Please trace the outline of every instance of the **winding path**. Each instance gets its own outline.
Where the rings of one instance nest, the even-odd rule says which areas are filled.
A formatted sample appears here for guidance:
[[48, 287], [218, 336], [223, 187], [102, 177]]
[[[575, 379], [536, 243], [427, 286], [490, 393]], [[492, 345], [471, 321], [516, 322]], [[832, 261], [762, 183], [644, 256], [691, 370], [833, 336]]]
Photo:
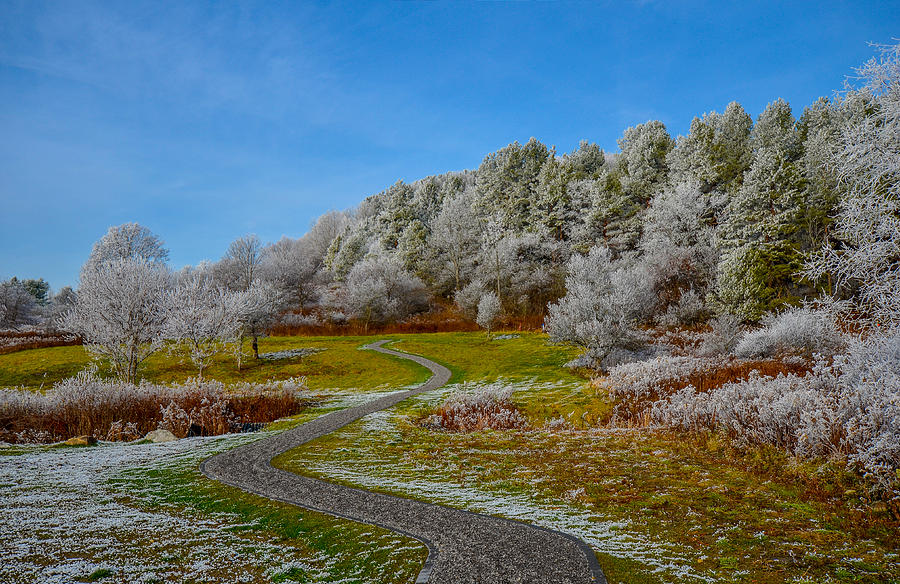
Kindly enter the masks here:
[[500, 584], [517, 583], [558, 584], [607, 583], [593, 552], [583, 541], [570, 535], [519, 522], [335, 484], [295, 474], [272, 466], [270, 462], [275, 456], [336, 430], [366, 415], [392, 406], [412, 396], [441, 387], [449, 381], [451, 373], [448, 369], [425, 358], [383, 348], [384, 340], [365, 347], [379, 352], [412, 360], [431, 370], [433, 375], [425, 384], [411, 390], [395, 392], [362, 405], [331, 413], [284, 432], [217, 455], [203, 462], [200, 469], [208, 477], [262, 496], [339, 517], [383, 527], [418, 539], [428, 547], [429, 555], [417, 579], [417, 584]]

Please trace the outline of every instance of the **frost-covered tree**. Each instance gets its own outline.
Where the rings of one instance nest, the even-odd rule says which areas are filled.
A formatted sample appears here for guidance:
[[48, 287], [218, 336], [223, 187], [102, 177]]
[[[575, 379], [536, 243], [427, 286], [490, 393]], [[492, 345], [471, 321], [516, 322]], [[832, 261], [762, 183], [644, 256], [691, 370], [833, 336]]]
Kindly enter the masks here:
[[634, 199], [646, 203], [651, 197], [666, 181], [668, 171], [667, 156], [674, 146], [674, 142], [667, 131], [665, 125], [659, 121], [651, 121], [626, 129], [618, 143], [622, 152], [618, 163], [623, 188]]
[[308, 255], [309, 260], [317, 270], [323, 265], [329, 249], [335, 239], [341, 235], [350, 224], [350, 218], [347, 212], [333, 210], [321, 215], [306, 234], [301, 238]]
[[[645, 217], [644, 230], [640, 245], [641, 261], [648, 273], [649, 281], [658, 297], [658, 308], [663, 311], [676, 304], [699, 303], [699, 297], [705, 296], [709, 285], [714, 279], [718, 255], [715, 243], [715, 230], [712, 226], [721, 195], [714, 192], [705, 194], [699, 182], [677, 184], [658, 193], [651, 201]], [[675, 307], [675, 314], [688, 306]], [[697, 299], [692, 296], [683, 297], [687, 293], [699, 295]]]
[[244, 337], [251, 337], [251, 347], [255, 359], [259, 359], [258, 339], [285, 309], [286, 303], [286, 298], [282, 289], [270, 282], [257, 279], [251, 283], [249, 288], [236, 294], [231, 295], [229, 299], [230, 304], [229, 309], [236, 317], [241, 326], [237, 346], [238, 364], [240, 368], [240, 359], [242, 354]]
[[831, 226], [840, 195], [840, 190], [834, 168], [829, 162], [840, 147], [840, 134], [845, 121], [840, 103], [832, 102], [825, 98], [821, 98], [805, 109], [797, 125], [799, 138], [802, 142], [802, 154], [798, 163], [805, 180], [805, 187], [798, 215], [798, 226], [797, 239], [804, 251], [817, 250], [828, 241]]
[[667, 160], [674, 182], [697, 182], [703, 192], [717, 191], [733, 194], [741, 187], [744, 173], [749, 169], [751, 161], [750, 139], [752, 126], [752, 119], [737, 102], [730, 102], [723, 114], [711, 112], [693, 120], [688, 135], [679, 138], [674, 149], [669, 154]]
[[402, 231], [398, 240], [396, 252], [403, 262], [408, 271], [419, 276], [424, 276], [428, 268], [427, 262], [428, 254], [426, 243], [430, 231], [420, 219], [413, 219]]
[[445, 198], [442, 206], [434, 220], [431, 233], [428, 237], [427, 244], [433, 252], [434, 270], [437, 282], [445, 282], [449, 281], [450, 285], [438, 286], [443, 289], [460, 290], [471, 277], [474, 269], [477, 255], [481, 246], [481, 233], [479, 221], [473, 210], [475, 202], [473, 192], [467, 191], [456, 196]]
[[569, 238], [569, 231], [576, 222], [579, 210], [574, 203], [568, 187], [577, 175], [577, 169], [565, 159], [550, 156], [544, 164], [539, 175], [536, 197], [532, 205], [530, 221], [532, 228], [548, 233], [557, 240], [564, 240]]
[[564, 155], [563, 159], [567, 166], [574, 170], [574, 179], [577, 180], [598, 178], [602, 169], [606, 166], [607, 162], [605, 153], [597, 144], [582, 140], [577, 149], [570, 153]]
[[880, 55], [866, 63], [858, 72], [864, 86], [850, 93], [846, 99], [853, 100], [860, 96], [872, 106], [869, 114], [852, 120], [841, 136], [841, 147], [828, 158], [846, 194], [842, 198], [835, 224], [836, 245], [829, 244], [807, 264], [806, 273], [812, 277], [833, 276], [836, 286], [848, 292], [858, 290], [856, 298], [861, 309], [875, 321], [895, 326], [900, 325], [900, 44], [880, 47]]
[[361, 221], [352, 225], [342, 234], [335, 238], [326, 255], [325, 266], [336, 280], [344, 280], [354, 265], [364, 258], [369, 248], [369, 237], [367, 231], [367, 221]]
[[483, 294], [478, 304], [476, 323], [487, 332], [488, 339], [490, 339], [493, 327], [500, 315], [501, 311], [501, 306], [499, 298], [492, 292], [488, 292]]
[[362, 322], [366, 330], [370, 324], [381, 324], [398, 320], [427, 308], [427, 296], [424, 284], [417, 278], [409, 274], [397, 258], [390, 256], [375, 256], [364, 260], [355, 265], [348, 274], [344, 286], [336, 292], [336, 297], [332, 299], [331, 303], [348, 315]]
[[198, 370], [198, 376], [202, 379], [203, 371], [215, 355], [225, 350], [227, 344], [238, 340], [241, 329], [241, 317], [248, 311], [247, 294], [230, 292], [215, 283], [209, 275], [198, 271], [180, 278], [175, 287], [166, 293], [166, 319], [164, 329], [164, 337], [173, 342], [173, 350], [185, 352]]
[[524, 146], [516, 142], [487, 156], [477, 171], [476, 185], [479, 207], [485, 216], [497, 216], [504, 230], [521, 231], [528, 225], [531, 214], [531, 207], [536, 196], [540, 172], [547, 159], [552, 155], [546, 146], [532, 137]]
[[50, 285], [42, 278], [37, 279], [27, 279], [22, 281], [22, 284], [25, 288], [34, 298], [36, 303], [40, 306], [46, 306], [49, 300], [48, 296], [50, 288]]
[[88, 350], [96, 356], [107, 359], [119, 378], [126, 382], [135, 382], [139, 364], [161, 347], [167, 316], [165, 294], [170, 284], [171, 276], [165, 264], [147, 257], [114, 258], [100, 262], [89, 260], [82, 269], [76, 302], [63, 318], [63, 328], [81, 336]]
[[88, 263], [102, 263], [122, 259], [139, 259], [152, 263], [164, 264], [168, 259], [169, 253], [161, 240], [146, 227], [134, 222], [110, 227], [107, 233], [94, 244]]
[[624, 189], [618, 169], [607, 170], [603, 169], [597, 179], [576, 181], [569, 185], [569, 190], [580, 216], [584, 218], [582, 223], [573, 227], [572, 246], [580, 252], [585, 252], [599, 242], [617, 253], [634, 249], [638, 242], [641, 232], [642, 215], [646, 202], [639, 199], [635, 194]]
[[583, 347], [588, 362], [593, 366], [608, 366], [627, 358], [628, 353], [641, 347], [645, 341], [644, 335], [637, 327], [640, 321], [648, 316], [654, 302], [653, 295], [647, 284], [647, 276], [640, 268], [623, 261], [614, 261], [608, 248], [597, 246], [586, 255], [575, 255], [569, 260], [566, 282], [566, 295], [556, 303], [549, 306], [549, 315], [545, 322], [545, 329], [552, 341]]
[[0, 283], [0, 329], [14, 329], [24, 325], [35, 324], [37, 321], [36, 300], [26, 287], [14, 277], [7, 281]]
[[68, 286], [63, 286], [51, 299], [47, 306], [43, 308], [44, 318], [44, 326], [51, 331], [58, 329], [66, 312], [72, 308], [77, 300], [77, 296], [74, 290]]
[[486, 292], [485, 288], [480, 280], [473, 280], [454, 294], [454, 300], [457, 306], [467, 318], [474, 321], [477, 317], [479, 302]]
[[763, 313], [797, 301], [797, 273], [802, 265], [801, 251], [796, 236], [805, 185], [799, 164], [802, 149], [789, 103], [780, 99], [769, 104], [761, 115], [751, 134], [753, 161], [740, 190], [730, 201], [719, 234], [722, 253], [719, 269], [718, 300], [724, 309], [750, 320], [757, 320]]
[[215, 267], [215, 272], [218, 279], [230, 289], [240, 291], [246, 291], [259, 276], [259, 272], [264, 258], [264, 248], [259, 238], [254, 233], [234, 240], [229, 246], [223, 258]]
[[262, 258], [257, 274], [262, 279], [271, 283], [280, 290], [288, 301], [299, 307], [314, 298], [315, 284], [315, 274], [318, 261], [310, 254], [307, 240], [284, 237], [277, 242], [266, 247], [261, 254]]
[[377, 199], [381, 204], [381, 208], [376, 218], [377, 231], [382, 247], [388, 250], [392, 250], [397, 248], [401, 235], [407, 227], [416, 217], [412, 202], [415, 192], [413, 188], [402, 181], [398, 181]]

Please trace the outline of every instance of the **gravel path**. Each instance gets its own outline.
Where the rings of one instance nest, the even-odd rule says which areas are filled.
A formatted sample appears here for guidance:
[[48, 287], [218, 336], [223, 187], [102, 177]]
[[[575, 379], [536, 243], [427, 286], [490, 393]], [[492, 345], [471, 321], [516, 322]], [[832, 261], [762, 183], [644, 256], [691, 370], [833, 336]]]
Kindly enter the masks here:
[[287, 431], [220, 454], [203, 462], [200, 469], [206, 476], [259, 495], [313, 510], [387, 528], [423, 541], [429, 549], [429, 557], [415, 582], [434, 584], [498, 584], [519, 583], [556, 584], [607, 583], [593, 552], [584, 542], [570, 535], [518, 522], [344, 486], [302, 476], [271, 466], [270, 461], [279, 454], [334, 431], [366, 415], [392, 406], [409, 397], [441, 387], [449, 381], [451, 373], [447, 368], [422, 357], [382, 348], [387, 341], [379, 341], [365, 347], [376, 351], [412, 360], [430, 369], [434, 374], [426, 383], [412, 390], [395, 392], [361, 405], [329, 414]]

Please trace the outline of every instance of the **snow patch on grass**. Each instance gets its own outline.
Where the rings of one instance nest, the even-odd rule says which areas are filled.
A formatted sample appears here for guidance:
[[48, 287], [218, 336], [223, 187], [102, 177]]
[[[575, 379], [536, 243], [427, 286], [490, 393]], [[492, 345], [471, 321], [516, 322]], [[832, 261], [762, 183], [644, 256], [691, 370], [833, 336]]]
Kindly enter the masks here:
[[282, 572], [298, 565], [316, 579], [329, 558], [311, 557], [297, 548], [241, 537], [231, 531], [237, 526], [224, 514], [184, 515], [172, 510], [142, 510], [124, 503], [123, 496], [141, 495], [144, 500], [163, 497], [159, 494], [116, 491], [115, 480], [124, 472], [147, 466], [158, 468], [191, 466], [215, 452], [255, 439], [259, 434], [183, 440], [164, 444], [103, 445], [92, 448], [26, 448], [24, 455], [0, 457], [0, 542], [0, 582], [72, 583], [102, 569], [109, 569], [117, 582], [136, 583], [159, 581], [257, 582], [264, 573]]

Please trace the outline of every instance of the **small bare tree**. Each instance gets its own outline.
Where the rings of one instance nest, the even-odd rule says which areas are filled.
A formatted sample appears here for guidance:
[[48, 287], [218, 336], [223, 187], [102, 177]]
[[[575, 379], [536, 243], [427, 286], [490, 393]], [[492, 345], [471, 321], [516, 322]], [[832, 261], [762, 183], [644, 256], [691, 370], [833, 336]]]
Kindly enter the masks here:
[[242, 293], [232, 293], [219, 286], [215, 285], [209, 276], [199, 273], [192, 273], [182, 278], [175, 287], [166, 295], [167, 319], [165, 330], [165, 337], [175, 343], [173, 349], [177, 351], [185, 351], [198, 370], [198, 376], [202, 379], [203, 371], [215, 355], [225, 350], [226, 345], [237, 340], [240, 335], [241, 324], [240, 317], [246, 310], [240, 305], [246, 302], [246, 295]]
[[493, 327], [500, 315], [501, 309], [499, 298], [492, 292], [484, 293], [479, 301], [476, 321], [479, 326], [486, 330], [488, 339], [491, 339]]

